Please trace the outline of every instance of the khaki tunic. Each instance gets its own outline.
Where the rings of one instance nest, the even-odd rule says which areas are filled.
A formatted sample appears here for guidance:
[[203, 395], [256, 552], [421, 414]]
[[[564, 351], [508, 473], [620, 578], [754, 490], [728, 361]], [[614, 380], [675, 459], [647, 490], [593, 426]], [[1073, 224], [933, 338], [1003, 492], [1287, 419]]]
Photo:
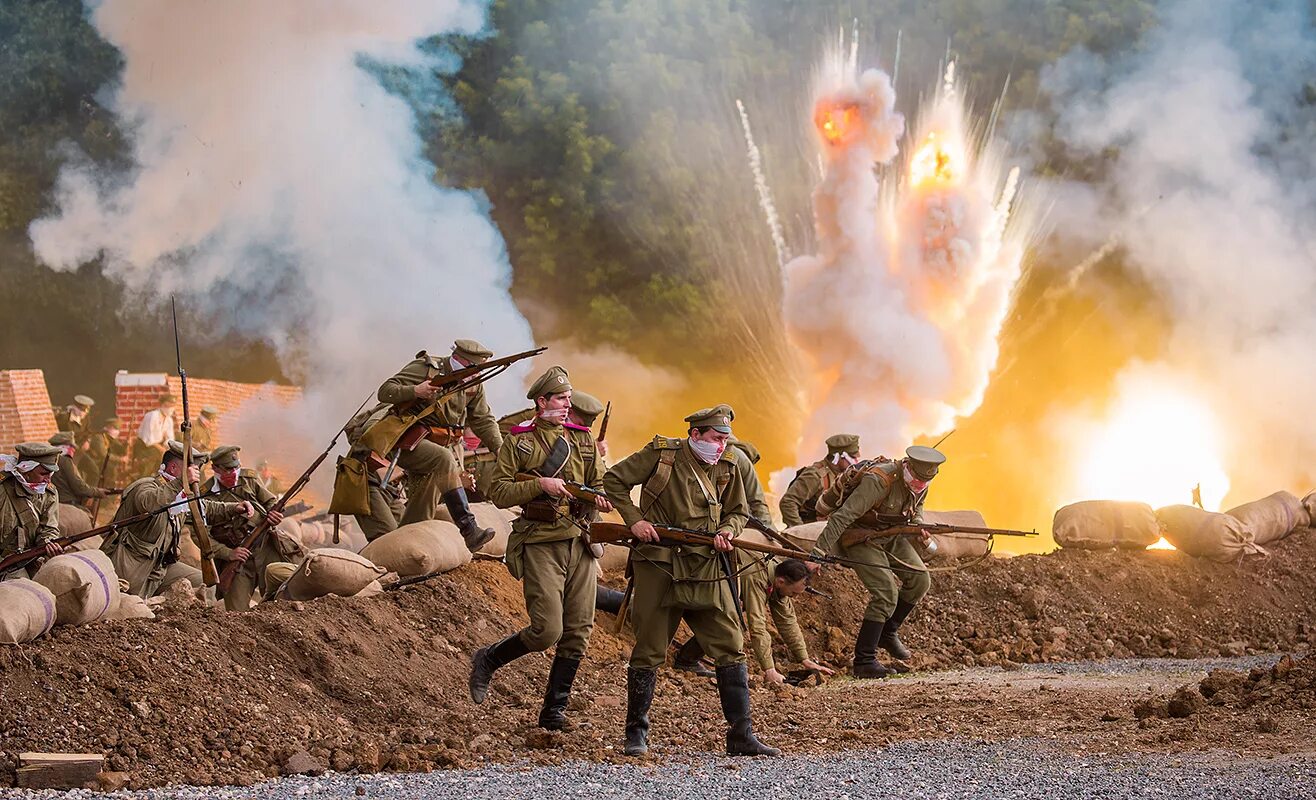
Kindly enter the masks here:
[[208, 453], [212, 448], [213, 444], [213, 430], [207, 423], [203, 422], [203, 418], [199, 417], [193, 420], [191, 431], [191, 438], [193, 447], [198, 450]]
[[[445, 493], [462, 486], [461, 434], [464, 428], [470, 427], [485, 445], [494, 451], [501, 445], [502, 437], [487, 401], [484, 386], [480, 384], [466, 391], [453, 394], [441, 402], [432, 413], [419, 420], [420, 424], [451, 429], [454, 437], [453, 446], [443, 446], [431, 441], [422, 441], [413, 449], [400, 455], [397, 463], [410, 476], [409, 502], [400, 524], [409, 524], [434, 518], [440, 498]], [[378, 399], [383, 403], [397, 405], [416, 401], [415, 386], [438, 375], [449, 375], [452, 371], [449, 359], [432, 356], [423, 351], [394, 376], [383, 383], [378, 392]]]
[[58, 469], [52, 477], [52, 482], [59, 493], [59, 502], [81, 506], [85, 506], [86, 502], [95, 498], [98, 494], [94, 486], [88, 484], [83, 478], [73, 459], [66, 455], [60, 455], [58, 459]]
[[882, 516], [901, 516], [914, 523], [921, 522], [926, 492], [914, 496], [901, 478], [904, 460], [877, 465], [888, 481], [867, 473], [838, 508], [827, 519], [827, 524], [816, 545], [819, 552], [843, 556], [861, 564], [850, 564], [870, 593], [870, 601], [865, 610], [864, 619], [879, 622], [887, 621], [898, 602], [917, 603], [930, 589], [930, 579], [911, 535], [879, 536], [849, 547], [840, 546], [840, 536], [871, 510]]
[[[293, 560], [280, 551], [278, 538], [274, 529], [269, 529], [239, 570], [224, 598], [226, 608], [231, 611], [249, 611], [251, 598], [256, 590], [263, 590], [265, 569], [268, 564]], [[241, 470], [236, 486], [230, 489], [220, 485], [214, 476], [207, 479], [201, 488], [201, 493], [207, 495], [217, 487], [220, 491], [213, 497], [220, 502], [233, 503], [249, 501], [256, 505], [258, 514], [269, 510], [279, 499], [265, 488], [252, 470]], [[246, 519], [236, 515], [226, 522], [213, 524], [209, 529], [212, 547], [209, 556], [216, 560], [217, 571], [221, 571], [233, 557], [233, 551], [251, 529]], [[200, 544], [195, 528], [191, 526], [191, 534], [199, 548]]]
[[838, 475], [825, 460], [803, 467], [789, 485], [779, 502], [779, 508], [785, 526], [792, 527], [818, 520], [815, 504], [819, 496]]
[[753, 462], [747, 454], [737, 447], [728, 447], [735, 461], [736, 471], [744, 487], [750, 516], [768, 525], [772, 525], [772, 517], [770, 509], [766, 501], [764, 491]]
[[[551, 498], [541, 492], [535, 480], [516, 480], [516, 473], [537, 471], [544, 463], [556, 441], [565, 436], [571, 448], [566, 462], [553, 476], [601, 489], [595, 442], [589, 431], [536, 421], [532, 430], [510, 433], [502, 441], [489, 491], [490, 500], [500, 508], [522, 507], [522, 514], [513, 523], [506, 556], [509, 573], [521, 580], [530, 624], [519, 633], [523, 643], [534, 652], [556, 646], [556, 656], [577, 659], [583, 657], [593, 628], [597, 582], [597, 563], [582, 540], [580, 528], [570, 522], [572, 505], [568, 499]], [[545, 510], [551, 507], [558, 517], [554, 522], [527, 519], [526, 505]], [[576, 502], [576, 518], [586, 524], [595, 516], [592, 504], [587, 508]]]
[[[183, 516], [164, 511], [148, 519], [110, 534], [100, 548], [112, 559], [117, 575], [129, 583], [129, 592], [145, 598], [155, 595], [177, 580], [186, 579], [200, 585], [200, 571], [176, 561]], [[134, 481], [124, 492], [115, 520], [120, 520], [158, 509], [175, 501], [182, 489], [182, 478], [169, 479], [158, 474]], [[228, 520], [239, 514], [239, 505], [203, 499], [198, 501], [208, 521], [213, 524]]]
[[[30, 491], [17, 479], [7, 472], [0, 472], [0, 559], [50, 542], [60, 537], [58, 515], [59, 498], [57, 489], [50, 485], [42, 495]], [[20, 569], [10, 573], [8, 578], [21, 578], [35, 573], [36, 563], [30, 563], [26, 573]]]
[[[632, 612], [637, 640], [629, 662], [634, 668], [655, 669], [665, 662], [667, 648], [682, 619], [690, 626], [701, 646], [721, 666], [744, 662], [743, 637], [732, 597], [715, 551], [710, 547], [681, 546], [677, 548], [648, 544], [632, 548], [629, 567], [633, 575]], [[603, 477], [604, 489], [628, 526], [642, 520], [711, 532], [724, 531], [739, 535], [748, 517], [744, 486], [737, 475], [731, 446], [714, 466], [702, 463], [692, 452], [686, 440], [659, 437], [613, 467]], [[640, 508], [631, 500], [630, 488], [646, 483], [658, 468], [664, 452], [674, 452], [671, 478], [660, 495]]]
[[[113, 486], [112, 482], [118, 470], [119, 463], [128, 452], [128, 446], [122, 440], [110, 437], [107, 433], [97, 432], [88, 436], [86, 448], [80, 452], [77, 461], [78, 470], [86, 482], [93, 486]], [[106, 464], [106, 473], [102, 474], [101, 470], [102, 464]], [[109, 458], [107, 462], [106, 456], [108, 452]]]
[[794, 610], [792, 598], [780, 596], [773, 589], [772, 559], [750, 567], [741, 575], [740, 582], [741, 594], [749, 636], [750, 647], [761, 670], [765, 672], [776, 667], [772, 650], [772, 640], [768, 622], [769, 615], [775, 622], [777, 630], [793, 661], [802, 662], [809, 658], [807, 647]]

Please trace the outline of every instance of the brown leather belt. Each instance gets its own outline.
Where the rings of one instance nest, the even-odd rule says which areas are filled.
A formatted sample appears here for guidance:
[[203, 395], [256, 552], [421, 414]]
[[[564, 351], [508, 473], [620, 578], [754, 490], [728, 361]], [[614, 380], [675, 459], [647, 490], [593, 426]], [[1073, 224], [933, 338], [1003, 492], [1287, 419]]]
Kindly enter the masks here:
[[430, 441], [445, 447], [451, 446], [455, 444], [463, 438], [464, 429], [462, 427], [446, 426], [429, 426], [426, 438]]

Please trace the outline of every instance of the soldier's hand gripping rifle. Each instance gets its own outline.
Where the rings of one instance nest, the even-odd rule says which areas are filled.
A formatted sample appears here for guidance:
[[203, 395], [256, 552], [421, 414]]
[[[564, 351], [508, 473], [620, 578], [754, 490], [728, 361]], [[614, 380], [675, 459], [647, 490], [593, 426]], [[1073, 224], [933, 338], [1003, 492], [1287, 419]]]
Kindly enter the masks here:
[[[289, 502], [305, 488], [314, 472], [329, 455], [336, 446], [339, 438], [345, 431], [348, 424], [370, 400], [367, 398], [335, 435], [328, 446], [264, 515], [258, 524], [243, 540], [240, 547], [249, 550], [254, 550], [261, 538], [271, 526], [269, 519], [270, 512], [283, 513]], [[227, 592], [243, 563], [231, 560], [226, 566], [218, 582], [221, 591]]]
[[490, 360], [445, 374], [436, 375], [425, 382], [439, 390], [434, 397], [428, 400], [417, 399], [398, 404], [385, 416], [361, 434], [359, 443], [382, 457], [389, 466], [386, 476], [390, 477], [401, 453], [411, 450], [431, 433], [420, 421], [427, 416], [448, 397], [472, 388], [500, 374], [516, 362], [543, 353], [547, 347], [540, 348]]
[[[566, 490], [573, 498], [594, 504], [596, 498], [608, 499], [605, 493], [599, 490], [578, 482], [564, 479], [557, 479], [562, 481]], [[539, 480], [542, 476], [527, 472], [520, 472], [515, 475], [516, 481]]]
[[200, 552], [200, 564], [203, 580], [206, 586], [214, 586], [218, 580], [214, 563], [210, 556], [212, 545], [208, 527], [199, 503], [196, 498], [199, 494], [199, 483], [191, 480], [192, 454], [192, 429], [186, 372], [182, 364], [176, 308], [173, 298], [171, 296], [171, 309], [173, 320], [178, 375], [180, 380], [183, 409], [183, 420], [181, 426], [184, 449], [184, 459], [183, 483], [188, 487], [193, 499], [188, 506], [197, 535]]
[[[748, 551], [773, 555], [784, 558], [794, 558], [821, 564], [843, 563], [833, 556], [801, 552], [797, 549], [791, 549], [734, 538], [729, 540], [733, 547]], [[715, 535], [710, 532], [653, 523], [660, 538], [658, 544], [670, 546], [682, 544], [713, 547]], [[592, 540], [596, 542], [633, 546], [644, 543], [635, 539], [629, 527], [623, 523], [593, 522], [590, 527]]]
[[[174, 501], [154, 510], [111, 522], [99, 527], [94, 527], [82, 533], [57, 538], [52, 541], [65, 548], [78, 542], [142, 522], [156, 515], [176, 507], [193, 503], [197, 499], [189, 496]], [[0, 561], [0, 577], [24, 566], [36, 559], [46, 555], [46, 545], [40, 545], [11, 555]]]

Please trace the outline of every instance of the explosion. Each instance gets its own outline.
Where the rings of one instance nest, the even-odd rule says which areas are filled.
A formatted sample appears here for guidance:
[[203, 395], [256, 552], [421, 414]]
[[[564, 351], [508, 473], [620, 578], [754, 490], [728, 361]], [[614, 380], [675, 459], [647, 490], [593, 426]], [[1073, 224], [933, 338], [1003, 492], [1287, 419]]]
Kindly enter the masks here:
[[915, 153], [909, 164], [909, 181], [911, 189], [917, 189], [930, 184], [948, 185], [957, 181], [959, 177], [957, 169], [961, 158], [951, 153], [944, 140], [934, 131], [928, 134], [923, 144]]
[[826, 143], [832, 146], [840, 146], [848, 143], [847, 139], [850, 133], [856, 128], [859, 112], [857, 106], [851, 103], [845, 103], [838, 105], [820, 103], [816, 108], [814, 121], [816, 127]]

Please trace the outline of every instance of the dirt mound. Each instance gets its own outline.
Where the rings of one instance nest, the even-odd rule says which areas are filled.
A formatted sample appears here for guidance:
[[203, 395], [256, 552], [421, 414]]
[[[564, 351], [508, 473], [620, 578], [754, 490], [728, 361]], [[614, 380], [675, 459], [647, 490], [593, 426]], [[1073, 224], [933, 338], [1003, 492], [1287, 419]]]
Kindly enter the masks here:
[[[626, 638], [614, 635], [615, 617], [601, 613], [571, 708], [582, 727], [564, 735], [533, 730], [550, 657], [533, 654], [498, 672], [489, 700], [478, 708], [469, 703], [466, 684], [472, 651], [525, 624], [520, 587], [498, 563], [478, 562], [430, 581], [373, 598], [271, 603], [241, 616], [187, 604], [166, 604], [157, 620], [125, 620], [57, 630], [33, 643], [0, 649], [0, 785], [11, 781], [19, 751], [103, 752], [111, 770], [128, 772], [135, 787], [173, 782], [246, 784], [279, 773], [330, 768], [341, 770], [416, 770], [500, 761], [605, 760], [615, 758], [624, 712]], [[1230, 567], [1169, 552], [1115, 553], [1068, 552], [985, 562], [969, 571], [935, 575], [933, 591], [902, 632], [920, 668], [1122, 655], [1151, 656], [1304, 648], [1316, 602], [1316, 587], [1307, 578], [1316, 566], [1311, 532], [1303, 531], [1276, 546], [1273, 557]], [[792, 747], [881, 745], [895, 736], [974, 735], [991, 698], [960, 708], [884, 682], [858, 692], [754, 690], [755, 717], [770, 734], [795, 737]], [[655, 704], [655, 739], [705, 751], [720, 749], [723, 729], [711, 683], [665, 672]], [[865, 596], [849, 570], [832, 569], [816, 582], [833, 599], [805, 598], [798, 605], [814, 654], [846, 664]], [[999, 711], [1033, 720], [1044, 710], [1033, 696]], [[928, 705], [915, 722], [903, 723], [910, 703]]]
[[1296, 659], [1286, 656], [1269, 669], [1255, 668], [1246, 673], [1232, 670], [1214, 670], [1195, 688], [1210, 705], [1244, 709], [1285, 710], [1316, 710], [1316, 664], [1310, 657]]

